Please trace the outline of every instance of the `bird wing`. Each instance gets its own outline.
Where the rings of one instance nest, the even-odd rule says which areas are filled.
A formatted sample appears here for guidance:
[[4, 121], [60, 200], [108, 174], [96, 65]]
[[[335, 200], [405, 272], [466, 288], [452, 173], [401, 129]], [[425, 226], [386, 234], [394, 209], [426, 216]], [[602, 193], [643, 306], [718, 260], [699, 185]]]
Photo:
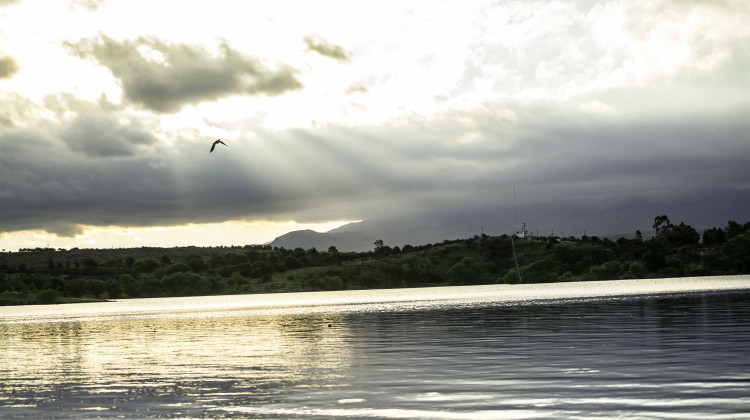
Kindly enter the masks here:
[[213, 152], [214, 149], [217, 143], [220, 143], [228, 147], [224, 142], [219, 139], [217, 139], [217, 140], [213, 142], [212, 147], [211, 145], [210, 153]]

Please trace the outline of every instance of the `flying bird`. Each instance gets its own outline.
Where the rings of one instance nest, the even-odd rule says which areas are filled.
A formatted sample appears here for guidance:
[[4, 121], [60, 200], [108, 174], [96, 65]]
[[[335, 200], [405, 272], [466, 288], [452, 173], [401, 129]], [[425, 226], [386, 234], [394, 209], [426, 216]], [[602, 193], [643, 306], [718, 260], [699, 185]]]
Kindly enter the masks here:
[[214, 151], [214, 149], [217, 144], [218, 143], [222, 144], [228, 147], [226, 144], [219, 139], [217, 139], [212, 145], [210, 151], [210, 153]]

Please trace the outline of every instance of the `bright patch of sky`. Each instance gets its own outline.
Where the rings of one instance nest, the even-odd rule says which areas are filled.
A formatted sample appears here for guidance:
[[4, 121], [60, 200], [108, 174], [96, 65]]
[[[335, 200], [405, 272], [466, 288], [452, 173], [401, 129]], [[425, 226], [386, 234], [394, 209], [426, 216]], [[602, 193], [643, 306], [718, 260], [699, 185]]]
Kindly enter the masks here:
[[165, 227], [94, 227], [84, 226], [80, 234], [68, 237], [60, 237], [41, 230], [30, 230], [0, 233], [0, 248], [4, 251], [14, 251], [21, 248], [44, 248], [48, 247], [69, 249], [74, 248], [123, 248], [144, 246], [148, 247], [199, 246], [210, 247], [269, 243], [275, 238], [292, 230], [310, 229], [323, 233], [349, 222], [298, 223], [293, 221], [279, 222], [258, 221], [254, 222], [231, 221], [220, 223], [196, 224]]

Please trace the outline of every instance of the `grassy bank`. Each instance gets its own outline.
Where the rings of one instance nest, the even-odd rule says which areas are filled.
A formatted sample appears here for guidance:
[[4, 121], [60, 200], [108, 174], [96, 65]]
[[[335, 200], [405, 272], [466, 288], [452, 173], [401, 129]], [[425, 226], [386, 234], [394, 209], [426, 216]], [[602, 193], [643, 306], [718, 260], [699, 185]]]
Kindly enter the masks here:
[[36, 294], [24, 294], [16, 292], [7, 292], [0, 293], [0, 306], [28, 305], [37, 304], [56, 304], [79, 303], [100, 302], [104, 302], [107, 300], [103, 298], [78, 297], [63, 297], [58, 294], [54, 296], [49, 295], [47, 296]]

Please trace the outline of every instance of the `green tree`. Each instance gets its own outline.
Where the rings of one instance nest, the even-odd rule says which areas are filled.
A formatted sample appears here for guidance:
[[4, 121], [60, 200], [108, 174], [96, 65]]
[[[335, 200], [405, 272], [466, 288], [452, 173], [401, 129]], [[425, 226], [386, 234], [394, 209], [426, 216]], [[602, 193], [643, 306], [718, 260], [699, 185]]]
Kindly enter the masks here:
[[204, 295], [208, 295], [211, 291], [211, 281], [205, 277], [196, 273], [188, 273], [186, 279], [185, 278], [187, 289], [191, 295], [197, 296]]
[[470, 257], [464, 257], [461, 261], [451, 266], [447, 272], [447, 276], [451, 284], [458, 285], [462, 285], [477, 284], [481, 283], [482, 273], [482, 268], [476, 258]]
[[250, 272], [250, 277], [258, 278], [270, 276], [273, 272], [273, 268], [268, 262], [264, 261], [257, 261], [251, 265]]
[[725, 234], [723, 229], [718, 229], [714, 227], [706, 230], [703, 233], [703, 245], [710, 247], [717, 246], [722, 244], [726, 241]]
[[517, 284], [521, 282], [521, 277], [520, 279], [519, 274], [515, 267], [507, 271], [501, 282], [507, 284]]
[[151, 258], [146, 258], [141, 260], [136, 261], [131, 267], [131, 274], [136, 277], [140, 276], [142, 274], [147, 273], [151, 273], [157, 268], [161, 265], [155, 260]]
[[[553, 261], [557, 267], [558, 272], [570, 271], [576, 275], [587, 274], [592, 266], [600, 265], [615, 258], [613, 252], [609, 249], [602, 245], [586, 243], [584, 244], [565, 243], [556, 245], [552, 249], [552, 257]], [[522, 278], [524, 277], [522, 272]]]
[[64, 285], [63, 292], [65, 296], [80, 297], [86, 292], [86, 285], [84, 279], [79, 277], [75, 277], [67, 280], [67, 281]]
[[145, 291], [142, 286], [142, 282], [129, 275], [125, 275], [121, 276], [121, 280], [123, 276], [129, 276], [132, 281], [124, 282], [122, 284], [123, 290], [126, 295], [130, 298], [138, 298], [144, 296]]
[[676, 277], [685, 275], [685, 267], [682, 261], [676, 256], [671, 256], [666, 259], [666, 267], [660, 271], [659, 275], [665, 277]]
[[609, 261], [601, 265], [591, 267], [589, 271], [589, 275], [596, 280], [606, 280], [619, 279], [622, 273], [622, 268], [621, 264], [617, 261]]
[[94, 273], [98, 267], [98, 262], [91, 258], [87, 258], [81, 261], [81, 266], [86, 273]]
[[36, 302], [42, 304], [56, 304], [60, 296], [60, 292], [55, 289], [46, 289], [38, 292], [35, 297]]
[[122, 293], [122, 288], [121, 283], [114, 279], [108, 279], [105, 283], [105, 290], [109, 298], [115, 299], [120, 297]]
[[721, 246], [721, 253], [729, 269], [737, 273], [746, 273], [750, 272], [750, 232], [730, 238], [725, 244]]
[[84, 294], [93, 297], [98, 297], [103, 294], [104, 290], [105, 290], [104, 285], [104, 281], [96, 279], [89, 278], [83, 280], [84, 286]]
[[123, 285], [127, 285], [131, 284], [135, 282], [135, 279], [132, 275], [128, 274], [121, 274], [119, 278], [119, 282]]
[[259, 251], [253, 249], [246, 252], [245, 253], [246, 258], [248, 262], [252, 263], [259, 260], [261, 255]]
[[[729, 221], [727, 227], [725, 228], [725, 232], [726, 240], [729, 240], [742, 234], [746, 231], [745, 226], [740, 224], [735, 221]], [[750, 221], [749, 224], [745, 224], [749, 227]]]
[[188, 294], [186, 290], [185, 281], [188, 271], [180, 271], [166, 274], [159, 280], [158, 289], [162, 291], [169, 296], [180, 296]]
[[308, 255], [306, 251], [300, 247], [296, 247], [292, 252], [291, 256], [295, 258], [300, 266], [307, 266], [309, 263], [309, 259]]
[[642, 259], [645, 266], [648, 271], [652, 272], [656, 272], [666, 267], [666, 258], [664, 250], [661, 244], [657, 241], [651, 240], [649, 244], [647, 251], [643, 255]]
[[169, 275], [180, 272], [186, 272], [191, 271], [191, 269], [187, 264], [180, 262], [179, 263], [173, 264], [167, 267], [165, 271], [165, 275]]
[[292, 256], [288, 256], [285, 261], [286, 266], [291, 269], [293, 269], [301, 267], [301, 265], [296, 257]]
[[559, 276], [557, 271], [557, 267], [551, 259], [544, 259], [535, 261], [525, 266], [521, 267], [521, 281], [524, 283], [549, 283], [558, 281]]
[[208, 264], [206, 262], [201, 256], [200, 254], [196, 253], [190, 253], [184, 260], [194, 273], [199, 273], [206, 270], [208, 268]]
[[676, 245], [697, 245], [699, 241], [700, 237], [699, 233], [693, 228], [682, 221], [679, 225], [673, 226], [667, 231], [663, 232], [662, 237], [671, 244]]
[[413, 255], [407, 255], [401, 258], [398, 261], [402, 268], [403, 275], [410, 283], [415, 284], [426, 283], [431, 282], [437, 279], [437, 273], [434, 265], [430, 259], [420, 256], [411, 254]]
[[222, 255], [216, 254], [218, 255], [212, 255], [209, 260], [209, 266], [213, 269], [215, 269], [228, 264], [227, 259]]
[[248, 262], [248, 257], [244, 254], [228, 254], [227, 259], [229, 264], [233, 265], [237, 265]]
[[663, 215], [655, 217], [653, 227], [656, 233], [656, 237], [660, 236], [667, 231], [671, 230], [672, 224], [667, 215]]
[[25, 292], [27, 288], [25, 284], [21, 280], [18, 276], [15, 275], [11, 276], [4, 276], [4, 282], [2, 282], [2, 288], [0, 288], [0, 291]]
[[366, 289], [379, 288], [385, 287], [385, 281], [377, 271], [371, 270], [360, 270], [353, 273], [351, 281], [352, 285], [351, 284], [350, 288], [362, 288]]
[[623, 265], [623, 266], [627, 265], [627, 268], [622, 276], [624, 278], [629, 278], [636, 279], [645, 278], [648, 272], [644, 266], [640, 261], [632, 261]]

